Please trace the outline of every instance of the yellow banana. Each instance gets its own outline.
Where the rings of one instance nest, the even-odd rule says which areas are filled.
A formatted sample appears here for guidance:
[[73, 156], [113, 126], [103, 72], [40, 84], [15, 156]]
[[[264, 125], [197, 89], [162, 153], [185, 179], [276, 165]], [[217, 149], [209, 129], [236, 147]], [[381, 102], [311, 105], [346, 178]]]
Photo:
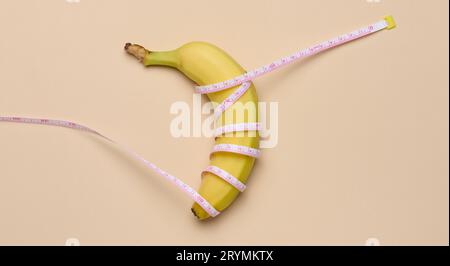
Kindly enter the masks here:
[[[214, 45], [204, 42], [190, 42], [174, 50], [166, 51], [150, 51], [137, 44], [126, 44], [125, 50], [136, 57], [146, 66], [159, 65], [172, 67], [177, 69], [199, 85], [211, 84], [226, 80], [245, 73], [244, 69], [224, 51]], [[205, 172], [202, 177], [202, 183], [198, 191], [217, 211], [222, 211], [226, 208], [235, 200], [239, 193], [237, 189], [221, 178], [209, 172]], [[224, 124], [258, 122], [258, 100], [255, 87], [252, 83], [250, 88], [240, 97], [238, 101], [222, 114], [220, 123]], [[255, 158], [239, 154], [224, 152], [218, 152], [211, 155], [210, 165], [219, 167], [231, 174], [242, 182], [246, 183], [254, 164]], [[259, 148], [259, 136], [256, 131], [251, 134], [240, 135], [236, 133], [230, 133], [216, 138], [216, 144], [233, 144], [255, 148]], [[212, 102], [220, 103], [236, 90], [237, 86], [222, 91], [211, 93], [207, 95]], [[192, 207], [192, 212], [201, 220], [208, 218], [209, 214], [196, 203]], [[234, 114], [246, 114], [243, 116]]]

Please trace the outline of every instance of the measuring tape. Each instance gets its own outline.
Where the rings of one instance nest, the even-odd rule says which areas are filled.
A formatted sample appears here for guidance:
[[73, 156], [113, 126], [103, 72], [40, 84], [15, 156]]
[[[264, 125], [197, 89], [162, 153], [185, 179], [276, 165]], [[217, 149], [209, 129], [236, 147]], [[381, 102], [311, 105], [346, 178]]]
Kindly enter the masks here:
[[[321, 52], [349, 42], [377, 32], [384, 29], [393, 29], [396, 25], [392, 16], [387, 16], [382, 20], [362, 28], [318, 44], [302, 50], [231, 79], [208, 85], [195, 87], [195, 92], [201, 94], [207, 94], [216, 92], [240, 85], [236, 90], [232, 93], [220, 104], [215, 108], [214, 115], [216, 119], [226, 110], [236, 102], [249, 88], [253, 79], [273, 71], [281, 67], [292, 63], [297, 60], [311, 56]], [[117, 142], [93, 129], [74, 122], [62, 120], [18, 117], [4, 116], [0, 116], [0, 122], [9, 122], [33, 124], [52, 126], [64, 127], [87, 132], [98, 136], [116, 145], [134, 158], [142, 163], [147, 167], [168, 180], [177, 186], [196, 202], [212, 217], [217, 216], [220, 212], [216, 209], [194, 189], [178, 178], [161, 169], [138, 154], [126, 146]], [[230, 144], [218, 144], [213, 147], [212, 153], [219, 152], [226, 152], [237, 153], [256, 158], [260, 156], [260, 150], [249, 147]], [[215, 129], [214, 136], [217, 137], [227, 133], [241, 131], [260, 131], [261, 125], [257, 122], [251, 123], [229, 124]], [[222, 169], [216, 166], [209, 166], [202, 172], [210, 172], [221, 178], [229, 183], [241, 192], [245, 191], [246, 185], [229, 173]]]

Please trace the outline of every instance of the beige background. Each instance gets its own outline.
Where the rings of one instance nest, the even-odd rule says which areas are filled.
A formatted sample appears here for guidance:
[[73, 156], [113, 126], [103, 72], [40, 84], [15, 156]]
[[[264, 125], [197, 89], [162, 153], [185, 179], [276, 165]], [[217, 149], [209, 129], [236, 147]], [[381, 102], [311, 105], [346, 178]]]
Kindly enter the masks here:
[[[449, 244], [448, 113], [448, 1], [399, 0], [291, 1], [260, 0], [246, 1], [131, 1], [81, 0], [75, 4], [63, 0], [41, 1], [0, 1], [0, 114], [68, 119], [91, 126], [134, 148], [148, 159], [196, 187], [200, 184], [199, 172], [207, 163], [212, 140], [204, 138], [173, 139], [169, 133], [170, 105], [176, 101], [192, 101], [192, 83], [173, 70], [160, 68], [145, 69], [123, 52], [123, 44], [128, 41], [140, 43], [154, 50], [171, 49], [191, 40], [205, 40], [221, 46], [249, 69], [313, 44], [378, 20], [387, 14], [393, 14], [399, 26], [393, 31], [387, 31], [333, 50], [261, 78], [255, 81], [261, 101], [279, 101], [279, 141], [276, 148], [265, 150], [249, 182], [249, 188], [230, 209], [214, 220], [204, 223], [196, 221], [190, 212], [191, 200], [167, 182], [144, 168], [107, 143], [89, 135], [69, 130], [27, 125], [0, 124], [0, 244], [64, 244], [67, 238], [77, 238], [82, 244], [213, 244], [364, 245], [368, 238], [377, 238], [382, 245]], [[175, 154], [161, 153], [162, 147], [171, 148]]]

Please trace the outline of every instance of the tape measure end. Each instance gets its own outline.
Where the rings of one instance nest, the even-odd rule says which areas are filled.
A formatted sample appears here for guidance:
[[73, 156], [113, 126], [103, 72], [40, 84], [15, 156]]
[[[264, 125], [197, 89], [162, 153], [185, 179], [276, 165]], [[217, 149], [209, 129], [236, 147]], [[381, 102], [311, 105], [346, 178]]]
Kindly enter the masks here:
[[387, 22], [387, 26], [386, 29], [390, 30], [395, 28], [396, 26], [395, 20], [394, 20], [393, 16], [387, 16], [383, 18], [385, 19], [384, 20]]

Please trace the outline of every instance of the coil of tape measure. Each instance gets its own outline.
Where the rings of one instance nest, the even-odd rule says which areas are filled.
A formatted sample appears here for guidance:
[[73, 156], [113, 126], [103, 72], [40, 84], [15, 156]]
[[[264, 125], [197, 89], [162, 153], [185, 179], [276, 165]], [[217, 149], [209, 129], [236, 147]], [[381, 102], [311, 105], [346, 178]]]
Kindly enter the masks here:
[[[234, 104], [249, 88], [252, 80], [260, 76], [271, 72], [281, 67], [292, 63], [297, 60], [311, 56], [321, 52], [327, 50], [385, 29], [391, 29], [396, 26], [392, 16], [387, 16], [382, 20], [362, 28], [315, 45], [292, 54], [236, 77], [218, 83], [202, 86], [195, 86], [196, 93], [205, 94], [216, 92], [240, 85], [237, 89], [220, 104], [216, 108], [213, 115], [217, 118], [228, 108]], [[34, 124], [63, 127], [87, 132], [98, 136], [118, 146], [131, 156], [159, 175], [167, 179], [183, 191], [196, 202], [212, 217], [217, 216], [220, 212], [216, 209], [194, 189], [178, 178], [161, 169], [138, 154], [126, 146], [117, 142], [93, 129], [74, 122], [62, 120], [20, 117], [6, 116], [0, 116], [0, 122], [8, 122]], [[213, 147], [212, 153], [222, 151], [242, 154], [256, 158], [260, 155], [260, 150], [243, 146], [224, 144], [220, 144]], [[257, 131], [261, 129], [260, 123], [241, 123], [239, 124], [231, 124], [215, 129], [214, 136], [219, 136], [227, 133], [239, 131]], [[213, 166], [209, 166], [203, 171], [213, 173], [228, 182], [240, 191], [244, 191], [246, 186], [235, 177], [220, 168]]]

